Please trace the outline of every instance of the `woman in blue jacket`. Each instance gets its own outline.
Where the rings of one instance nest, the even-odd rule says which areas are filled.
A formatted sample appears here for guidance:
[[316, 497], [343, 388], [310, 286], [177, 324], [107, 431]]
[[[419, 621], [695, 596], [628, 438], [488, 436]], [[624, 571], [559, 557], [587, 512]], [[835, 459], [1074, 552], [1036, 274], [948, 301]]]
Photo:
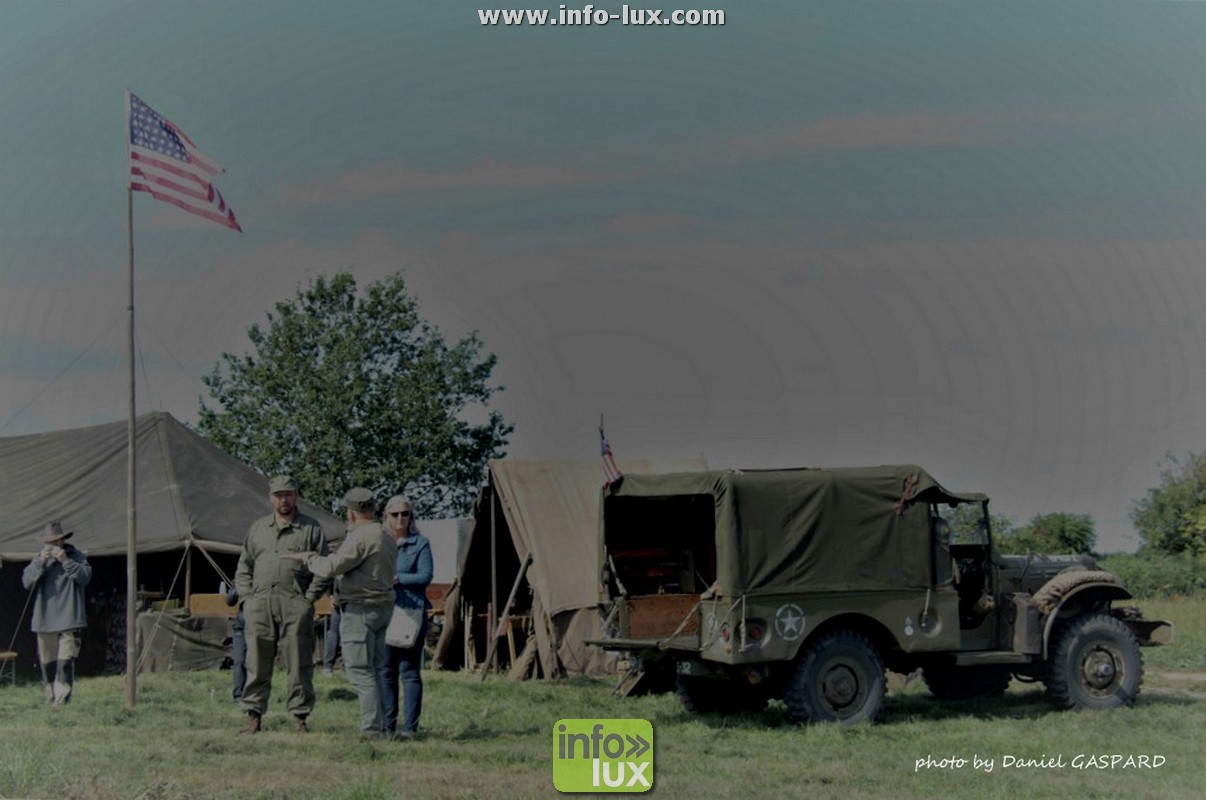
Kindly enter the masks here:
[[[409, 739], [417, 730], [422, 708], [423, 690], [420, 672], [428, 624], [426, 611], [431, 607], [426, 591], [433, 578], [433, 561], [429, 540], [418, 531], [410, 501], [401, 495], [390, 497], [385, 509], [386, 527], [393, 535], [397, 544], [394, 586], [396, 607], [423, 609], [423, 624], [413, 644], [408, 647], [387, 646], [381, 670], [386, 734]], [[399, 679], [403, 693], [402, 722], [399, 730]]]

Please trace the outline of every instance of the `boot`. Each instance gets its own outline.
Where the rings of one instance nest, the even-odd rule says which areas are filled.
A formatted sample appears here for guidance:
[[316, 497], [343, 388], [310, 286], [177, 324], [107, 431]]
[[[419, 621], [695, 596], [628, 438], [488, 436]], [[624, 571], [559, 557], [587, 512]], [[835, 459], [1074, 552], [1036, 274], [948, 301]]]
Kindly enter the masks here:
[[55, 661], [40, 664], [46, 701], [53, 703], [55, 699], [54, 686], [56, 680], [59, 662]]
[[306, 733], [310, 731], [307, 724], [307, 717], [303, 715], [294, 715], [295, 727], [295, 731], [298, 733]]
[[57, 661], [57, 675], [54, 682], [53, 691], [53, 701], [55, 705], [64, 705], [70, 702], [73, 689], [74, 667], [74, 659]]
[[248, 723], [244, 733], [251, 734], [258, 734], [261, 730], [261, 715], [254, 711], [248, 711], [247, 713]]

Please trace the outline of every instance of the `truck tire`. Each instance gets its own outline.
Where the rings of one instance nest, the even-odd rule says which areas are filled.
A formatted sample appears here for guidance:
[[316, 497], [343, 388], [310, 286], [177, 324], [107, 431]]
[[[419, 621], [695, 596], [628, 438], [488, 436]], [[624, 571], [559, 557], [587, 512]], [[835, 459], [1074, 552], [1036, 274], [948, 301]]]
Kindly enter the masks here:
[[1119, 620], [1106, 614], [1096, 613], [1074, 618], [1058, 630], [1048, 666], [1046, 682], [1048, 695], [1057, 706], [1069, 708], [1108, 709], [1130, 704], [1138, 694], [1142, 682], [1143, 666], [1138, 642], [1127, 626]]
[[823, 636], [801, 653], [785, 689], [784, 698], [789, 719], [800, 724], [811, 722], [839, 722], [845, 724], [875, 721], [882, 711], [886, 689], [885, 665], [873, 645], [862, 635], [848, 631], [836, 631]]
[[928, 665], [922, 670], [927, 687], [934, 697], [943, 700], [964, 700], [979, 697], [999, 697], [1005, 694], [1012, 677], [1010, 670], [999, 666], [983, 665], [960, 667], [945, 665]]

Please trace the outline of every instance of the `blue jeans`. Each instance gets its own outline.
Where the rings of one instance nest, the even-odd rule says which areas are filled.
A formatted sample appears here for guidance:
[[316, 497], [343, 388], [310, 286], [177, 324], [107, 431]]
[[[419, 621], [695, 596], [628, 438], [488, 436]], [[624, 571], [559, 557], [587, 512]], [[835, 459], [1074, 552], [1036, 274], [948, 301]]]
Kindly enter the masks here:
[[245, 635], [245, 621], [241, 608], [230, 623], [231, 636], [232, 674], [232, 697], [236, 702], [242, 698], [247, 678], [246, 662], [247, 656], [247, 645]]
[[397, 728], [399, 712], [399, 680], [401, 684], [403, 698], [402, 721], [402, 731], [414, 733], [417, 729], [422, 709], [423, 693], [421, 673], [424, 645], [428, 626], [426, 619], [414, 644], [408, 648], [400, 648], [386, 645], [380, 669], [380, 681], [383, 693], [384, 729], [388, 732], [394, 732]]
[[339, 654], [340, 644], [340, 637], [341, 613], [338, 606], [333, 606], [331, 615], [327, 618], [324, 640], [324, 654], [323, 659], [324, 669], [332, 670]]
[[340, 631], [344, 665], [346, 676], [358, 695], [361, 715], [360, 730], [365, 733], [377, 733], [383, 729], [383, 709], [379, 671], [386, 647], [384, 641], [385, 633], [392, 611], [391, 606], [367, 606], [351, 603], [343, 605]]

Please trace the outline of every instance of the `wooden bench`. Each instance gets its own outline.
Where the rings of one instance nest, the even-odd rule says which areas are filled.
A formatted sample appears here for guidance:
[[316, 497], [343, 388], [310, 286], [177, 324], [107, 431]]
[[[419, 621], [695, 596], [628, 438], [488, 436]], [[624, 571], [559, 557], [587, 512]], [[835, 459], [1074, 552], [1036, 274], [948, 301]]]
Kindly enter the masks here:
[[0, 680], [2, 680], [5, 670], [8, 670], [10, 674], [10, 684], [15, 686], [16, 666], [16, 662], [18, 657], [18, 653], [14, 651], [0, 651]]

